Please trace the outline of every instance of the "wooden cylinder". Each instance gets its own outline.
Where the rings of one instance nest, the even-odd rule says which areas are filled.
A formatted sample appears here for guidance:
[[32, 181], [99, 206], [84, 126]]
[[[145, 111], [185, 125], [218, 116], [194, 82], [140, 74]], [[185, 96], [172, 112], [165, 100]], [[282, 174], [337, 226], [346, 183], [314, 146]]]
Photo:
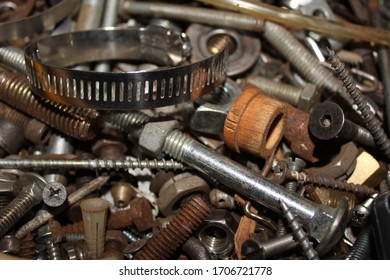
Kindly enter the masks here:
[[282, 137], [284, 129], [287, 109], [285, 103], [265, 95], [259, 88], [249, 87], [243, 91], [241, 95], [236, 100], [232, 106], [227, 116], [224, 127], [224, 137], [226, 145], [231, 149], [239, 153], [244, 152], [264, 158], [268, 157], [278, 145]]

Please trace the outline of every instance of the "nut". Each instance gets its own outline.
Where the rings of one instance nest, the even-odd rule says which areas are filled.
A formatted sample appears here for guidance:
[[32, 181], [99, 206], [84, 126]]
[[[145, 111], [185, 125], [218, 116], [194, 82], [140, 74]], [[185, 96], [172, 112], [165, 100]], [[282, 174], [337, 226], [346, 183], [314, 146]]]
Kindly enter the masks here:
[[201, 193], [208, 196], [210, 189], [206, 181], [199, 177], [186, 172], [175, 176], [164, 184], [161, 189], [159, 193], [158, 206], [162, 215], [166, 216], [175, 211], [178, 203], [184, 198], [192, 194], [197, 193]]
[[203, 243], [210, 253], [222, 256], [230, 254], [234, 247], [234, 236], [236, 231], [238, 227], [238, 222], [229, 211], [222, 209], [214, 209], [205, 220], [199, 231], [198, 238]]
[[163, 122], [152, 122], [145, 125], [143, 129], [139, 138], [139, 145], [144, 148], [148, 151], [154, 156], [161, 158], [162, 156], [162, 151], [164, 143], [166, 138], [174, 129], [178, 128], [178, 121], [165, 121]]

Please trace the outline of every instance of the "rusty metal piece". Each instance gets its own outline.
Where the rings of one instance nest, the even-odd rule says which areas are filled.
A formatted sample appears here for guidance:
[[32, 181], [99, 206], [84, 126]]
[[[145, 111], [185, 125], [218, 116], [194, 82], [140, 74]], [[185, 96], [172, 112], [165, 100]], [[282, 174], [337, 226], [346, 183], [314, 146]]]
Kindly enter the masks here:
[[168, 216], [168, 215], [176, 210], [179, 205], [180, 201], [192, 194], [200, 193], [208, 197], [210, 189], [206, 181], [200, 177], [187, 172], [180, 174], [175, 176], [171, 179], [166, 182], [162, 187], [159, 192], [159, 198], [157, 203], [160, 211], [164, 216]]
[[287, 115], [285, 128], [283, 136], [290, 146], [291, 149], [294, 154], [303, 159], [312, 163], [317, 163], [320, 159], [319, 150], [316, 144], [316, 140], [310, 136], [308, 126], [310, 114], [304, 112], [290, 105], [287, 105]]
[[98, 126], [101, 120], [100, 113], [94, 110], [64, 106], [47, 100], [40, 99], [31, 92], [29, 83], [27, 79], [24, 75], [9, 72], [5, 69], [1, 67], [0, 70], [0, 86], [2, 89], [0, 99], [9, 105], [29, 115], [34, 117], [50, 126], [55, 128], [70, 136], [80, 140], [90, 140], [95, 137], [95, 133], [94, 129]]
[[154, 216], [153, 218], [152, 208], [149, 202], [146, 198], [142, 197], [138, 197], [134, 199], [133, 199], [130, 204], [131, 205], [130, 210], [130, 215], [132, 218], [133, 223], [136, 228], [139, 232], [143, 232], [147, 230], [152, 228], [153, 222]]
[[0, 117], [6, 119], [14, 124], [20, 128], [23, 132], [24, 137], [28, 140], [35, 144], [45, 144], [49, 140], [51, 132], [48, 127], [43, 123], [33, 118], [31, 118], [4, 104], [6, 103], [0, 102]]
[[131, 212], [130, 208], [126, 209], [111, 213], [108, 217], [107, 226], [108, 229], [119, 229], [128, 227], [132, 225], [133, 225], [133, 217], [131, 216]]
[[127, 240], [125, 236], [121, 231], [115, 230], [107, 230], [105, 240], [105, 248], [104, 255], [102, 259], [106, 260], [110, 259], [111, 260], [119, 260], [124, 259], [124, 255], [123, 250], [127, 244]]
[[23, 258], [30, 259], [35, 259], [36, 252], [35, 250], [35, 246], [36, 244], [34, 240], [35, 240], [35, 238], [34, 234], [30, 233], [25, 234], [27, 235], [21, 239], [21, 250], [19, 256]]
[[180, 212], [176, 215], [168, 225], [157, 234], [152, 237], [152, 238], [144, 248], [134, 255], [134, 260], [142, 260], [153, 259], [157, 260], [168, 259], [180, 245], [184, 243], [205, 219], [210, 212], [210, 209], [200, 196], [195, 196], [184, 205]]
[[160, 190], [163, 185], [169, 180], [174, 177], [175, 174], [171, 171], [169, 171], [161, 170], [157, 172], [151, 181], [149, 187], [150, 191], [157, 194]]
[[82, 233], [84, 232], [84, 228], [83, 223], [81, 220], [80, 222], [65, 224], [67, 225], [62, 226], [62, 232], [65, 236], [66, 233]]
[[98, 157], [103, 159], [116, 160], [125, 160], [125, 155], [124, 155], [127, 150], [127, 149], [126, 145], [119, 141], [106, 139], [99, 139], [92, 147], [92, 153]]
[[111, 188], [111, 192], [114, 202], [115, 206], [119, 208], [123, 208], [129, 205], [130, 201], [135, 198], [136, 194], [137, 194], [135, 190], [134, 191], [134, 186], [130, 183], [123, 181], [121, 181], [117, 183]]
[[322, 204], [322, 202], [315, 191], [315, 187], [312, 185], [310, 184], [305, 186], [305, 190], [310, 199], [311, 200], [316, 203], [318, 204]]

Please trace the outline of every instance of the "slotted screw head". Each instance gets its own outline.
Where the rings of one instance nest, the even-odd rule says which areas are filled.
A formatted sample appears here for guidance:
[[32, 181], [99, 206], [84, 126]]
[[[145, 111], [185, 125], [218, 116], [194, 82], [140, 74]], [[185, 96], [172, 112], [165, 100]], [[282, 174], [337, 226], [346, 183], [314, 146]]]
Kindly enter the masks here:
[[67, 198], [67, 193], [66, 189], [64, 185], [58, 182], [51, 182], [47, 184], [43, 190], [42, 198], [43, 198], [44, 203], [51, 207], [58, 207], [64, 203]]

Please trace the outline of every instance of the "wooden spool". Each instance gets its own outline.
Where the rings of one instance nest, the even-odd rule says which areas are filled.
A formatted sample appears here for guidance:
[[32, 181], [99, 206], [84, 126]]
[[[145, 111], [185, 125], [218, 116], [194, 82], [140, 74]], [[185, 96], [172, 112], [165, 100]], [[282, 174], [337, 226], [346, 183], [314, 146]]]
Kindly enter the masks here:
[[285, 103], [272, 98], [264, 94], [259, 88], [249, 87], [243, 91], [241, 95], [236, 100], [232, 106], [227, 116], [224, 127], [224, 137], [226, 145], [231, 149], [239, 153], [244, 152], [264, 158], [268, 157], [278, 145], [282, 137], [285, 125], [287, 108]]

